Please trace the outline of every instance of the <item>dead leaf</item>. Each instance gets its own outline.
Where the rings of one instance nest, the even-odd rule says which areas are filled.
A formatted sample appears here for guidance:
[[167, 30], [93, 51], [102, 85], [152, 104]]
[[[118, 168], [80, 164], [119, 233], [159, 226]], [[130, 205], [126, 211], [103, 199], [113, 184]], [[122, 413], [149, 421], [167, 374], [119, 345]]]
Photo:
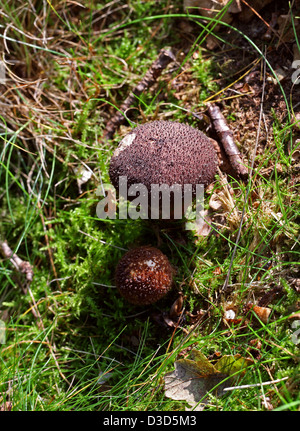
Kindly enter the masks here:
[[[277, 20], [279, 28], [279, 36], [280, 34], [279, 42], [280, 44], [289, 42], [294, 41], [295, 37], [295, 30], [297, 34], [299, 37], [299, 31], [300, 29], [298, 21], [296, 19], [292, 24], [292, 19], [290, 14], [286, 14], [288, 15], [280, 15]], [[294, 28], [293, 26], [294, 23]]]
[[166, 374], [164, 378], [165, 382], [165, 395], [169, 398], [176, 400], [185, 400], [193, 409], [202, 410], [207, 402], [207, 397], [210, 392], [217, 396], [222, 396], [224, 392], [223, 389], [229, 385], [229, 376], [235, 374], [240, 375], [239, 371], [242, 371], [242, 376], [244, 373], [244, 369], [254, 362], [250, 359], [241, 357], [239, 354], [233, 356], [229, 355], [222, 356], [215, 365], [208, 360], [200, 351], [193, 349], [190, 353], [189, 358], [181, 359], [175, 361], [175, 371]]
[[219, 42], [218, 38], [217, 38], [213, 35], [209, 34], [206, 38], [206, 45], [207, 49], [212, 51], [213, 50], [218, 46]]
[[[300, 128], [300, 112], [298, 111], [297, 113], [296, 111], [292, 117], [293, 127], [299, 130]], [[297, 144], [295, 142], [297, 138], [294, 135], [293, 140], [293, 149]], [[288, 149], [290, 155], [291, 149], [291, 145], [290, 140], [288, 144]], [[299, 60], [300, 62], [300, 57]], [[299, 142], [298, 143], [299, 145]]]
[[193, 221], [188, 221], [186, 224], [186, 229], [194, 231], [195, 236], [198, 237], [205, 237], [209, 235], [211, 231], [211, 227], [212, 221], [209, 215], [209, 211], [207, 210], [201, 210], [198, 217]]
[[276, 85], [284, 79], [286, 78], [287, 74], [287, 73], [283, 68], [279, 67], [278, 67], [274, 72], [277, 78], [277, 79], [272, 75], [268, 76], [267, 81], [271, 82], [275, 85]]
[[216, 396], [222, 396], [226, 385], [227, 387], [235, 376], [233, 382], [237, 382], [238, 378], [245, 374], [245, 369], [254, 362], [252, 359], [243, 357], [239, 354], [233, 355], [224, 355], [214, 364], [207, 359], [199, 350], [191, 350], [189, 358], [180, 359], [175, 362], [175, 371], [166, 374], [164, 378], [165, 382], [165, 395], [169, 398], [176, 400], [184, 400], [195, 410], [203, 410], [207, 401], [208, 394], [212, 393]]
[[[292, 146], [290, 142], [288, 144], [288, 151], [290, 156], [293, 163], [299, 163], [300, 159], [300, 139], [294, 136], [293, 139]], [[297, 128], [300, 128], [300, 120], [299, 122], [300, 116], [298, 112], [297, 124]]]
[[82, 185], [89, 181], [93, 174], [92, 170], [90, 168], [88, 169], [83, 166], [78, 166], [80, 167], [75, 166], [73, 169], [74, 172], [77, 178], [77, 182], [80, 195], [82, 192]]
[[225, 383], [221, 385], [220, 384], [227, 376], [221, 373], [203, 356], [204, 360], [199, 358], [201, 352], [197, 352], [198, 357], [198, 361], [187, 359], [181, 359], [175, 362], [175, 369], [172, 373], [167, 373], [164, 378], [165, 382], [165, 396], [174, 400], [185, 400], [192, 408], [196, 408], [198, 410], [202, 410], [207, 402], [207, 395], [215, 388], [214, 392], [221, 394]]
[[251, 303], [246, 304], [244, 311], [246, 313], [247, 313], [251, 310], [257, 316], [261, 322], [266, 323], [268, 322], [269, 316], [271, 312], [271, 309], [267, 307], [261, 307], [250, 302]]
[[[211, 18], [215, 17], [220, 11], [230, 0], [184, 0], [184, 9], [192, 14], [199, 14], [199, 16]], [[222, 17], [222, 21], [230, 23], [233, 19], [229, 11], [230, 7]]]
[[183, 307], [184, 297], [182, 293], [179, 293], [179, 295], [177, 299], [175, 300], [170, 309], [169, 315], [170, 317], [173, 321], [177, 321], [180, 316], [181, 316]]
[[300, 278], [291, 278], [290, 281], [291, 285], [296, 291], [296, 292], [300, 293]]
[[217, 193], [213, 193], [210, 198], [209, 203], [210, 208], [214, 210], [215, 211], [217, 211], [221, 209], [223, 204], [222, 205], [222, 201], [219, 198], [218, 194]]
[[213, 272], [214, 275], [221, 275], [222, 273], [222, 269], [220, 267], [216, 267]]
[[246, 368], [254, 363], [253, 359], [243, 357], [239, 354], [233, 355], [235, 356], [229, 355], [223, 355], [216, 363], [214, 367], [222, 373], [227, 374], [230, 376], [234, 375], [234, 379], [235, 383], [243, 376], [244, 376]]
[[300, 313], [296, 313], [294, 314], [293, 314], [288, 317], [288, 319], [295, 320], [300, 320]]

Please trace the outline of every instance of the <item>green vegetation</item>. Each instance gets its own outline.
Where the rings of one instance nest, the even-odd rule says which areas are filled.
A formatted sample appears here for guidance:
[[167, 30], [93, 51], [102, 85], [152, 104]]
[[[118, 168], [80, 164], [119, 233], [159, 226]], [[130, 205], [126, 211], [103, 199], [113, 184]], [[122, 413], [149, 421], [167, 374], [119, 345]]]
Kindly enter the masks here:
[[[4, 257], [0, 259], [0, 318], [5, 324], [5, 343], [0, 345], [0, 407], [10, 402], [12, 410], [184, 410], [188, 403], [167, 398], [164, 391], [164, 375], [173, 370], [176, 358], [195, 347], [212, 360], [217, 352], [253, 358], [253, 362], [237, 383], [248, 388], [227, 392], [221, 397], [210, 394], [206, 410], [267, 410], [267, 398], [276, 410], [299, 410], [299, 346], [293, 340], [292, 315], [299, 313], [299, 224], [299, 173], [294, 158], [292, 108], [287, 102], [291, 97], [281, 85], [276, 87], [281, 101], [286, 102], [284, 118], [281, 111], [265, 108], [267, 135], [263, 135], [254, 154], [260, 107], [253, 111], [254, 134], [244, 117], [252, 108], [252, 96], [240, 94], [244, 104], [236, 105], [231, 92], [224, 91], [257, 62], [259, 71], [264, 62], [262, 43], [226, 24], [222, 28], [237, 35], [244, 43], [229, 40], [226, 33], [217, 36], [239, 57], [247, 47], [249, 57], [243, 70], [232, 70], [225, 53], [207, 50], [205, 43], [207, 35], [214, 32], [219, 18], [202, 23], [186, 17], [180, 1], [166, 2], [127, 0], [77, 3], [49, 2], [4, 0], [0, 7], [0, 114], [0, 236], [20, 258], [33, 266], [34, 276], [31, 283]], [[223, 203], [211, 215], [214, 228], [209, 236], [199, 237], [176, 226], [159, 231], [160, 247], [176, 269], [175, 288], [169, 296], [151, 307], [139, 308], [126, 303], [114, 288], [114, 272], [117, 262], [127, 249], [135, 245], [158, 245], [157, 229], [143, 220], [99, 220], [96, 215], [97, 187], [109, 182], [108, 169], [110, 158], [120, 139], [131, 126], [127, 123], [118, 128], [113, 139], [107, 141], [102, 137], [108, 121], [148, 70], [162, 48], [168, 46], [175, 50], [177, 61], [166, 68], [153, 87], [142, 93], [127, 114], [134, 125], [155, 119], [179, 120], [206, 131], [206, 99], [223, 100], [223, 106], [228, 123], [242, 132], [240, 150], [250, 166], [255, 156], [254, 170], [247, 185], [221, 173], [206, 193], [206, 210], [213, 195]], [[163, 319], [180, 292], [184, 295], [184, 319], [178, 327], [165, 324]], [[253, 312], [245, 313], [246, 303], [256, 303], [273, 295], [266, 307], [271, 308], [268, 322], [257, 320]], [[230, 305], [236, 307], [239, 323], [232, 325], [224, 320], [224, 312]], [[85, 183], [80, 183], [82, 173], [92, 170], [92, 177]], [[228, 272], [229, 280], [225, 296], [222, 290]], [[268, 56], [268, 73], [273, 74], [272, 61]], [[278, 383], [264, 386], [260, 383], [280, 379]], [[203, 317], [193, 331], [197, 313]], [[5, 68], [5, 80], [1, 81], [1, 72]], [[241, 234], [235, 250], [240, 224]]]

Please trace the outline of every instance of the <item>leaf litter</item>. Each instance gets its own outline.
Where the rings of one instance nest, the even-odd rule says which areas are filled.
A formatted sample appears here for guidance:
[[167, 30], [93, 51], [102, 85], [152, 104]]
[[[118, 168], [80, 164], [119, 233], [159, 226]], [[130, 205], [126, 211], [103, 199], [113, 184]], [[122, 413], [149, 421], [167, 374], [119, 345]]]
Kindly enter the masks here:
[[209, 393], [220, 398], [225, 392], [225, 388], [230, 385], [237, 382], [241, 375], [245, 374], [245, 369], [254, 362], [252, 359], [243, 357], [239, 354], [233, 355], [225, 355], [218, 359], [215, 364], [209, 361], [204, 354], [194, 348], [190, 353], [190, 358], [183, 358], [174, 362], [175, 370], [166, 374], [164, 378], [165, 382], [165, 396], [174, 400], [185, 400], [190, 407], [186, 410], [203, 410], [209, 399]]

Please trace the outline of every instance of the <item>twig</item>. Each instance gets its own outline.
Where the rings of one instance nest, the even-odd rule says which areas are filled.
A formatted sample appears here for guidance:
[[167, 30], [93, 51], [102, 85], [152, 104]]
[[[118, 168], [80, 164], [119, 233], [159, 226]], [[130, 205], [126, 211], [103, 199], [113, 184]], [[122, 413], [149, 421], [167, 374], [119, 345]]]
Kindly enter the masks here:
[[213, 126], [221, 142], [225, 152], [236, 174], [240, 177], [245, 181], [248, 179], [248, 170], [243, 164], [240, 153], [235, 143], [232, 131], [230, 129], [219, 107], [214, 104], [208, 105], [208, 113], [212, 121]]
[[244, 389], [252, 387], [259, 387], [267, 385], [269, 385], [281, 382], [282, 381], [284, 381], [288, 379], [288, 377], [285, 377], [280, 379], [268, 381], [255, 384], [250, 384], [237, 386], [224, 388], [223, 390], [225, 391], [229, 391], [239, 389]]
[[103, 244], [106, 244], [107, 245], [123, 251], [128, 251], [127, 249], [113, 245], [113, 244], [105, 242], [105, 241], [98, 239], [97, 238], [90, 235], [91, 234], [86, 233], [79, 229], [78, 232], [90, 238]]
[[9, 259], [18, 272], [25, 274], [27, 282], [30, 283], [32, 282], [34, 273], [32, 265], [28, 262], [23, 260], [19, 257], [12, 250], [9, 246], [6, 240], [2, 241], [1, 239], [0, 241], [0, 251], [3, 256], [5, 259]]
[[104, 134], [105, 139], [111, 139], [113, 136], [117, 128], [125, 121], [124, 114], [130, 107], [139, 95], [144, 91], [152, 86], [156, 81], [163, 71], [171, 61], [175, 61], [175, 57], [171, 50], [167, 49], [162, 49], [159, 54], [158, 58], [154, 62], [143, 78], [125, 100], [121, 106], [119, 111], [113, 116], [107, 124]]

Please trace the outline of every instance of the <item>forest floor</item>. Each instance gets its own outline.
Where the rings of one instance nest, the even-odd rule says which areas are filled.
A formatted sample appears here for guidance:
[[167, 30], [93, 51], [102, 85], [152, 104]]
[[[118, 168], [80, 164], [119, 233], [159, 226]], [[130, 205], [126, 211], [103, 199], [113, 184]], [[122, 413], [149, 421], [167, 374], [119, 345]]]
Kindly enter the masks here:
[[[299, 2], [266, 1], [266, 6], [254, 13], [242, 1], [245, 14], [222, 12], [204, 19], [193, 10], [188, 17], [181, 1], [167, 2], [129, 0], [96, 2], [32, 1], [28, 3], [6, 0], [0, 5], [0, 256], [0, 410], [180, 411], [187, 409], [219, 411], [299, 410], [300, 249], [299, 245], [300, 123], [300, 87]], [[160, 228], [145, 220], [99, 219], [96, 213], [100, 186], [110, 183], [108, 172], [110, 159], [119, 142], [133, 126], [154, 120], [181, 121], [199, 129], [223, 146], [209, 112], [211, 106], [219, 108], [239, 150], [241, 163], [248, 173], [246, 178], [234, 169], [225, 154], [214, 181], [205, 192], [206, 230], [186, 231], [180, 223]], [[149, 244], [160, 248], [168, 257], [176, 272], [173, 289], [166, 297], [151, 306], [139, 307], [126, 303], [115, 287], [115, 268], [120, 258], [132, 247]], [[151, 71], [162, 49], [170, 50], [172, 57], [151, 82], [142, 78]], [[127, 99], [142, 81], [142, 91]]]

